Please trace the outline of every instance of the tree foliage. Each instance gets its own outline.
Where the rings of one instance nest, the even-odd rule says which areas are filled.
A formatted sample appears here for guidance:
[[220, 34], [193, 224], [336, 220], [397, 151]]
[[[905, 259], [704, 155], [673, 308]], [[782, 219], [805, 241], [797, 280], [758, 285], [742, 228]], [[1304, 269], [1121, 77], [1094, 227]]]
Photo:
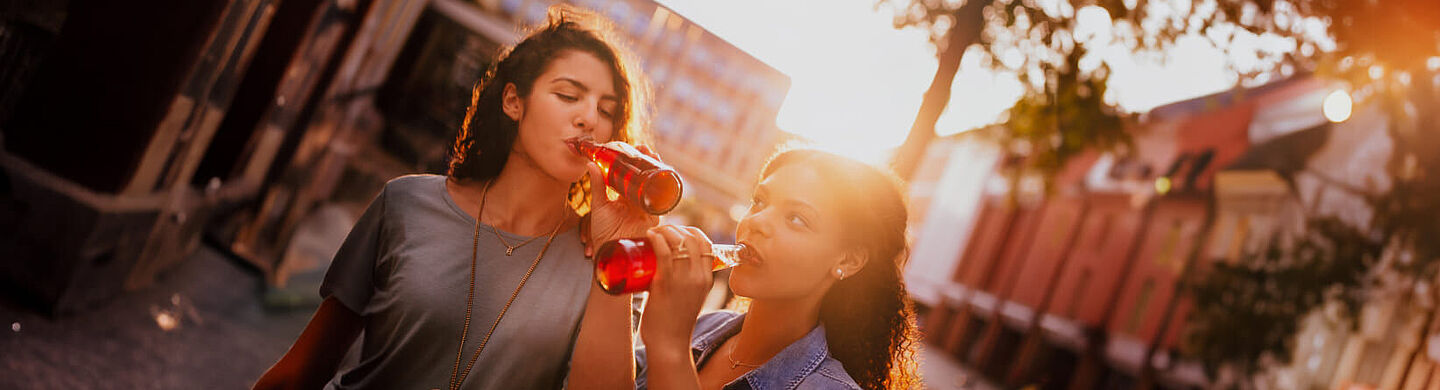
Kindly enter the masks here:
[[[1104, 86], [1110, 74], [1099, 48], [1115, 45], [1139, 57], [1162, 61], [1182, 36], [1202, 37], [1229, 54], [1238, 81], [1259, 81], [1300, 72], [1326, 71], [1327, 76], [1353, 78], [1371, 84], [1368, 67], [1372, 64], [1409, 69], [1422, 68], [1440, 42], [1435, 26], [1440, 25], [1440, 7], [1424, 0], [1330, 0], [1312, 1], [1230, 0], [879, 0], [877, 6], [895, 10], [895, 27], [926, 30], [943, 64], [948, 57], [958, 60], [972, 44], [984, 54], [981, 62], [993, 69], [1016, 72], [1027, 91], [1010, 111], [1008, 124], [1015, 136], [1003, 140], [1040, 141], [1017, 145], [1041, 173], [1073, 156], [1066, 144], [1054, 148], [1055, 140], [1076, 140], [1083, 147], [1123, 151], [1128, 136], [1113, 122], [1127, 118], [1104, 88], [1073, 88], [1062, 84]], [[909, 141], [934, 137], [915, 132], [935, 132], [934, 123], [947, 102], [932, 100], [931, 95], [949, 97], [948, 85], [932, 85], [921, 112], [934, 111], [935, 116], [918, 115], [910, 137], [897, 153], [897, 160], [923, 153], [925, 145]], [[1015, 119], [1048, 111], [1052, 106], [1069, 112], [1057, 123]], [[978, 30], [975, 40], [954, 40], [959, 30]], [[949, 72], [951, 81], [955, 70], [942, 66], [937, 73]], [[1090, 105], [1091, 94], [1102, 98]], [[934, 91], [938, 86], [947, 90], [942, 94]], [[896, 167], [905, 176], [905, 167]]]
[[1281, 361], [1289, 361], [1295, 335], [1303, 317], [1328, 303], [1335, 303], [1341, 310], [1337, 319], [1348, 321], [1352, 326], [1366, 295], [1369, 271], [1379, 260], [1383, 245], [1356, 228], [1333, 218], [1317, 218], [1308, 223], [1308, 229], [1294, 240], [1274, 239], [1264, 250], [1233, 262], [1217, 261], [1205, 274], [1190, 285], [1194, 308], [1184, 346], [1191, 355], [1199, 358], [1211, 375], [1222, 365], [1233, 363], [1246, 374], [1252, 374], [1261, 368], [1257, 363], [1267, 354]]

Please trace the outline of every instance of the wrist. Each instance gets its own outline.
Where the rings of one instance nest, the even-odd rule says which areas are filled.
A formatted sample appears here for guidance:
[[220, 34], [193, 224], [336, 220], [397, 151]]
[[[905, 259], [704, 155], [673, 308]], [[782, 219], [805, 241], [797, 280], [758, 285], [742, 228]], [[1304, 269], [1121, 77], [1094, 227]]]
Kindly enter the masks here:
[[693, 358], [689, 346], [685, 344], [665, 344], [653, 346], [647, 343], [646, 346], [646, 356], [647, 364], [654, 366], [687, 365], [694, 365]]
[[688, 351], [690, 342], [688, 335], [689, 331], [667, 330], [657, 329], [653, 327], [647, 332], [645, 328], [647, 324], [641, 324], [640, 336], [647, 348], [651, 348], [670, 351]]

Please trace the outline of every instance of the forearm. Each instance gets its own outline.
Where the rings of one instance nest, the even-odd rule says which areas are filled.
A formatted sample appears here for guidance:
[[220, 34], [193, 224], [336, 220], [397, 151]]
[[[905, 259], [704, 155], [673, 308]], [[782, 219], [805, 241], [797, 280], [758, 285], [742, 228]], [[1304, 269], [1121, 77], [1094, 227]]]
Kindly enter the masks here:
[[655, 348], [647, 346], [647, 388], [656, 389], [697, 390], [701, 388], [696, 367], [689, 350], [682, 344], [672, 347]]
[[346, 309], [333, 297], [324, 301], [300, 336], [292, 346], [254, 385], [254, 389], [315, 389], [320, 388], [333, 377], [341, 361], [363, 328], [363, 323], [360, 316]]
[[631, 294], [616, 295], [605, 294], [598, 286], [592, 286], [571, 359], [567, 389], [633, 389], [635, 372], [633, 335], [631, 327]]

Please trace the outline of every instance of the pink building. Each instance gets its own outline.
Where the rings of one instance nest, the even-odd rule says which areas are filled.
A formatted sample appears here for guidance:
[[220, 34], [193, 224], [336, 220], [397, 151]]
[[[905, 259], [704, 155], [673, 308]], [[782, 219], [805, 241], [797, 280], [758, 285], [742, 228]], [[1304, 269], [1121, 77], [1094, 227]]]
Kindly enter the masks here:
[[[928, 341], [976, 367], [993, 380], [1012, 387], [1038, 383], [1042, 388], [1125, 389], [1138, 387], [1199, 388], [1209, 382], [1196, 363], [1177, 359], [1189, 302], [1180, 287], [1180, 277], [1226, 257], [1207, 249], [1232, 241], [1236, 206], [1271, 193], [1255, 185], [1275, 182], [1259, 172], [1287, 174], [1290, 166], [1303, 164], [1323, 140], [1328, 125], [1318, 114], [1319, 105], [1301, 115], [1277, 116], [1275, 108], [1328, 90], [1325, 84], [1304, 76], [1241, 91], [1221, 93], [1156, 108], [1133, 133], [1138, 152], [1128, 156], [1093, 154], [1075, 159], [1055, 179], [1053, 192], [1043, 196], [1023, 179], [1012, 205], [1004, 173], [1006, 163], [999, 153], [961, 136], [942, 143], [923, 167], [916, 184], [923, 209], [912, 267], [907, 273], [917, 301], [928, 308], [924, 326]], [[958, 165], [985, 167], [987, 176], [946, 172]], [[971, 211], [964, 211], [949, 198], [974, 199]], [[970, 152], [947, 155], [970, 164], [943, 162], [947, 150]], [[1280, 207], [1262, 211], [1271, 217], [1282, 214]], [[1155, 375], [1141, 375], [1147, 364]]]

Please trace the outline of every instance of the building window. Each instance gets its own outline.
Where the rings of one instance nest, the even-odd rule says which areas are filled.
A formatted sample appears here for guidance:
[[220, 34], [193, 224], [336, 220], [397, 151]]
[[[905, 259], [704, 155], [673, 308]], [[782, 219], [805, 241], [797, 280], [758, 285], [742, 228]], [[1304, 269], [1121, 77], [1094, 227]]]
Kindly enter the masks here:
[[500, 4], [502, 10], [510, 14], [517, 14], [520, 7], [524, 0], [502, 0]]
[[528, 4], [525, 15], [526, 21], [531, 24], [538, 24], [544, 21], [548, 16], [548, 10], [552, 3], [551, 1], [533, 1]]
[[688, 57], [693, 66], [708, 70], [708, 64], [712, 61], [710, 53], [703, 47], [699, 45], [695, 45], [691, 49]]
[[1135, 304], [1127, 320], [1125, 328], [1128, 333], [1136, 334], [1143, 318], [1146, 309], [1152, 298], [1155, 285], [1154, 279], [1147, 278], [1143, 283], [1137, 296]]
[[655, 89], [659, 90], [663, 89], [664, 84], [660, 84], [670, 73], [669, 64], [658, 60], [647, 59], [643, 61], [643, 65], [648, 73], [648, 77], [650, 81], [655, 82]]

